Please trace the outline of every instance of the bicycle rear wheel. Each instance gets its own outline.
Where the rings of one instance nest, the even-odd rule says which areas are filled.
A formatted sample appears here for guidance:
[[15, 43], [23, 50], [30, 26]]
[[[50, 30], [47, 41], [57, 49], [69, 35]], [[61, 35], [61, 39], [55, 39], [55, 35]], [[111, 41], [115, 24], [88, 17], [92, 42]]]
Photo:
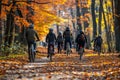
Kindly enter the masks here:
[[52, 61], [52, 54], [50, 54], [49, 57], [50, 57], [50, 61]]
[[69, 43], [67, 43], [66, 48], [66, 52], [67, 56], [70, 55], [70, 47]]
[[52, 61], [52, 57], [54, 53], [54, 49], [53, 45], [50, 45], [49, 51], [49, 55], [50, 61]]
[[99, 57], [100, 55], [100, 51], [101, 53], [100, 49], [99, 45], [98, 47], [97, 45], [97, 50]]
[[84, 48], [80, 48], [78, 52], [80, 56], [80, 60], [82, 60], [83, 52]]
[[30, 50], [30, 62], [34, 62], [35, 60], [35, 54], [33, 45], [31, 45]]

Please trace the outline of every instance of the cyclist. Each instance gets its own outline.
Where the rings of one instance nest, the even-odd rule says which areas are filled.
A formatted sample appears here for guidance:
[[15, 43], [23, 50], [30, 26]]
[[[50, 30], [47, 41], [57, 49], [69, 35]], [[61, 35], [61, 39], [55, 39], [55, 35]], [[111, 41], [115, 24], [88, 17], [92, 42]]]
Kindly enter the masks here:
[[58, 53], [60, 53], [60, 48], [62, 51], [63, 43], [63, 37], [61, 32], [60, 31], [57, 37], [58, 50]]
[[49, 51], [50, 45], [52, 42], [53, 46], [53, 53], [54, 51], [54, 46], [56, 39], [56, 37], [54, 33], [53, 34], [53, 29], [51, 28], [50, 27], [49, 32], [46, 37], [46, 41], [48, 44], [48, 54], [47, 59], [49, 56]]
[[[94, 40], [94, 46], [95, 46], [97, 51], [99, 51], [99, 53], [101, 52], [102, 42], [103, 42], [103, 40], [102, 37], [100, 35], [98, 37], [95, 38], [95, 40]], [[99, 54], [99, 55], [101, 55]]]
[[[65, 41], [64, 42], [64, 49], [66, 52], [66, 46], [68, 42], [70, 46], [70, 51], [72, 47], [72, 42], [71, 44], [72, 39], [72, 35], [70, 31], [70, 28], [68, 27], [66, 27], [66, 29], [63, 34], [63, 37]], [[71, 52], [72, 52], [72, 51], [71, 50]]]
[[28, 30], [26, 32], [26, 37], [28, 45], [28, 56], [30, 61], [30, 51], [29, 53], [30, 49], [32, 43], [34, 46], [34, 51], [36, 51], [36, 41], [35, 43], [37, 37], [38, 42], [40, 40], [37, 33], [34, 29], [34, 25], [32, 24], [30, 24]]
[[84, 50], [85, 42], [86, 44], [87, 40], [86, 36], [85, 36], [83, 31], [80, 30], [80, 32], [77, 36], [76, 38], [77, 48], [79, 52], [81, 47], [82, 49], [82, 50], [80, 54], [81, 54], [80, 60], [81, 60]]

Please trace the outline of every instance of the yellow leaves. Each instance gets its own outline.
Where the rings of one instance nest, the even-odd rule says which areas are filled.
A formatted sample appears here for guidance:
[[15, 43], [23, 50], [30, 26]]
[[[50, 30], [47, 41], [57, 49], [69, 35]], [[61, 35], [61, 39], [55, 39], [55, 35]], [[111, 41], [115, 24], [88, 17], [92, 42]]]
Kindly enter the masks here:
[[63, 4], [68, 0], [51, 0], [53, 4]]
[[90, 7], [91, 3], [91, 0], [88, 0], [88, 4]]
[[59, 23], [62, 21], [63, 23], [64, 19], [57, 17], [56, 15], [49, 11], [47, 11], [43, 8], [39, 7], [38, 5], [34, 5], [33, 7], [35, 12], [35, 14], [36, 15], [32, 16], [32, 20], [34, 21], [35, 26], [35, 30], [37, 30], [38, 34], [39, 32], [40, 37], [44, 35], [44, 36], [48, 33], [48, 29], [50, 26], [50, 25], [54, 23], [54, 22]]
[[[26, 15], [27, 17], [27, 19], [32, 20], [34, 23], [36, 27], [35, 29], [39, 32], [40, 37], [47, 34], [49, 32], [47, 31], [51, 24], [55, 23], [55, 22], [57, 23], [64, 22], [64, 19], [57, 17], [55, 13], [53, 11], [53, 7], [57, 6], [55, 5], [60, 5], [65, 3], [67, 0], [44, 0], [46, 1], [42, 0], [35, 0], [35, 2], [43, 3], [48, 2], [52, 2], [47, 4], [41, 4], [43, 5], [39, 4], [38, 4], [31, 2], [29, 5], [26, 0], [25, 0], [22, 2], [22, 0], [20, 0], [21, 2], [18, 2], [16, 3], [17, 7], [15, 5], [13, 11], [14, 11], [13, 13], [15, 17], [14, 20], [15, 18], [15, 24], [16, 24], [21, 27], [24, 25], [26, 27], [30, 26], [29, 25], [29, 24], [26, 19]], [[6, 18], [6, 14], [5, 11], [6, 10], [9, 11], [10, 11], [10, 10], [12, 7], [13, 3], [11, 2], [12, 4], [10, 6], [3, 8], [4, 10], [2, 13], [2, 16], [1, 14], [0, 18]], [[17, 8], [21, 11], [23, 18], [21, 18], [15, 15], [15, 12]], [[34, 14], [34, 15], [27, 14], [31, 11], [27, 10], [27, 6], [31, 7], [32, 10], [33, 8]], [[3, 3], [8, 4], [8, 0], [3, 0]]]

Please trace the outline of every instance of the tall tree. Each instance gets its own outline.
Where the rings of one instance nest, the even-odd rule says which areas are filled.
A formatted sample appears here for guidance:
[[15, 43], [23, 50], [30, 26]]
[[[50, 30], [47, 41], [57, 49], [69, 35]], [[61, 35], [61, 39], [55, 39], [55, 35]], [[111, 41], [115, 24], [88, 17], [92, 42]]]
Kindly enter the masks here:
[[79, 30], [82, 30], [82, 24], [81, 26], [80, 16], [81, 16], [79, 4], [79, 0], [76, 0], [76, 9], [77, 21], [77, 25]]
[[[2, 29], [1, 28], [2, 26], [1, 26], [1, 18], [0, 18], [0, 44], [2, 40], [2, 34], [1, 34], [2, 33]], [[0, 1], [0, 14], [1, 14], [1, 10], [2, 8], [1, 7], [3, 6], [1, 5], [2, 1]], [[0, 16], [0, 17], [2, 17]]]
[[[105, 12], [102, 4], [103, 17], [105, 26], [106, 36], [106, 38], [108, 46], [108, 51], [111, 52], [111, 48], [110, 41], [111, 40], [110, 37], [110, 32], [108, 28], [109, 28], [107, 24], [107, 20], [105, 14]], [[102, 1], [104, 0], [100, 0]]]
[[14, 12], [14, 9], [16, 4], [15, 0], [13, 0], [13, 3], [11, 8], [7, 15], [7, 23], [6, 21], [7, 25], [5, 29], [5, 43], [11, 44], [13, 40], [13, 37], [14, 33], [13, 35], [15, 25], [14, 27], [14, 14], [13, 16]]
[[92, 20], [93, 24], [93, 38], [95, 38], [97, 34], [97, 25], [96, 21], [95, 8], [95, 1], [97, 0], [92, 0], [91, 3], [92, 1], [91, 6], [92, 18], [93, 22]]
[[98, 0], [100, 1], [99, 10], [99, 16], [98, 27], [98, 31], [100, 35], [101, 33], [101, 25], [102, 17], [102, 13], [103, 11], [102, 10], [103, 0]]
[[115, 3], [115, 26], [114, 30], [115, 28], [115, 32], [116, 42], [115, 40], [116, 44], [116, 48], [117, 52], [120, 52], [120, 0], [116, 0], [114, 1]]

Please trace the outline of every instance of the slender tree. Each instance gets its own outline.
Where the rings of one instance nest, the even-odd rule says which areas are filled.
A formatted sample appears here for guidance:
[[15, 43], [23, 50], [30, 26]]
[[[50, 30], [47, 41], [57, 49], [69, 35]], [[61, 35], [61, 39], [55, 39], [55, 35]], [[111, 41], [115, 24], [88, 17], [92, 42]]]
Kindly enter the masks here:
[[81, 14], [80, 13], [80, 9], [78, 0], [76, 0], [76, 9], [77, 21], [77, 25], [79, 30], [82, 30], [82, 27], [80, 19]]
[[114, 1], [115, 3], [115, 15], [114, 13], [115, 17], [115, 29], [114, 27], [115, 31], [115, 35], [116, 41], [115, 40], [116, 44], [116, 48], [117, 52], [120, 52], [120, 0], [116, 0]]
[[93, 24], [93, 38], [95, 38], [97, 34], [97, 25], [96, 21], [95, 8], [95, 1], [97, 0], [92, 0], [91, 6], [92, 18], [93, 22], [92, 20]]
[[[2, 20], [0, 15], [0, 44], [2, 43], [2, 35], [3, 37], [2, 32]], [[1, 15], [2, 9], [2, 0], [0, 0], [0, 13]]]
[[100, 35], [101, 33], [101, 25], [102, 17], [102, 13], [103, 11], [102, 10], [103, 0], [99, 0], [100, 3], [99, 8], [99, 16], [98, 27], [98, 31]]
[[106, 18], [105, 13], [103, 6], [102, 4], [103, 17], [105, 26], [106, 36], [106, 38], [108, 46], [108, 51], [111, 52], [110, 40], [109, 42], [110, 39], [110, 35], [109, 30], [108, 28], [110, 27], [108, 27]]

